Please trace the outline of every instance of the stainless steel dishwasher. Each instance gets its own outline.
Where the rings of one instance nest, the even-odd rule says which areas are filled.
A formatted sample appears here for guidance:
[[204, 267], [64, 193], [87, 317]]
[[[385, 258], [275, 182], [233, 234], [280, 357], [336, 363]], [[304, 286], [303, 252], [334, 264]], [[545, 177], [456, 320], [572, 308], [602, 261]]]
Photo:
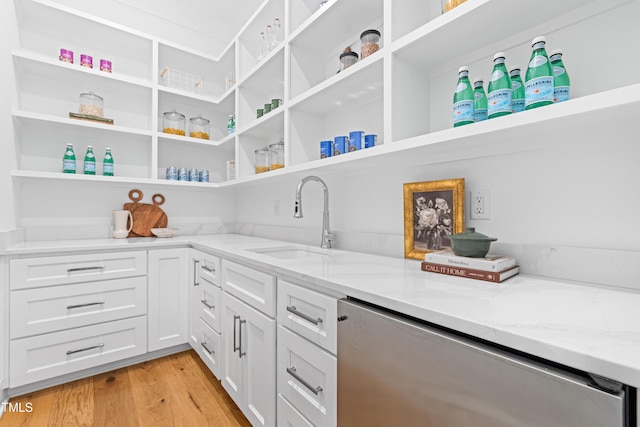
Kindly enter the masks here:
[[343, 427], [360, 426], [485, 427], [630, 427], [636, 425], [634, 403], [636, 390], [618, 383], [590, 376], [484, 343], [351, 299], [338, 301], [338, 426]]

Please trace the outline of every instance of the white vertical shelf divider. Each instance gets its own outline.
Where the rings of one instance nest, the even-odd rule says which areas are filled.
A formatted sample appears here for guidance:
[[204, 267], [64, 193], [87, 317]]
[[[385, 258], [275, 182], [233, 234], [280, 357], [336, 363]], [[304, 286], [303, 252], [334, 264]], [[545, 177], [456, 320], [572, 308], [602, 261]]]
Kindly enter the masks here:
[[151, 119], [150, 123], [152, 132], [152, 138], [151, 157], [150, 174], [149, 179], [160, 178], [158, 169], [159, 165], [159, 142], [158, 133], [160, 116], [159, 107], [159, 74], [156, 72], [159, 68], [159, 44], [157, 40], [152, 41], [152, 61], [151, 78], [153, 87], [152, 94], [151, 115]]

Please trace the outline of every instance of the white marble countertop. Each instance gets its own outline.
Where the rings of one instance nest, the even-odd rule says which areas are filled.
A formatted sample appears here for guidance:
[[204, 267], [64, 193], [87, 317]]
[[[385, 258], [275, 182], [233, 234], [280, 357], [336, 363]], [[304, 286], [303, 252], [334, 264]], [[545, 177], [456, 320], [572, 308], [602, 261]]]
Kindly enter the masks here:
[[169, 239], [150, 238], [31, 242], [20, 244], [3, 251], [1, 255], [28, 256], [76, 251], [149, 249], [167, 247], [190, 246], [301, 281], [334, 294], [350, 296], [505, 346], [578, 369], [596, 374], [636, 387], [640, 387], [640, 292], [622, 289], [522, 275], [518, 275], [500, 284], [423, 272], [419, 261], [385, 257], [331, 249], [324, 256], [312, 253], [305, 257], [284, 259], [253, 251], [284, 246], [310, 249], [321, 253], [320, 248], [312, 248], [281, 241], [229, 234], [214, 235], [180, 236]]

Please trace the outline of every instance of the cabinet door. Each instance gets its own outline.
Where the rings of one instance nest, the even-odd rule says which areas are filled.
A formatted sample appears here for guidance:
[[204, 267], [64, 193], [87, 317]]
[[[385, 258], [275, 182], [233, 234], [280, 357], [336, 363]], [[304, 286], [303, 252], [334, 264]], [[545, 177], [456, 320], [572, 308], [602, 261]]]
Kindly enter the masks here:
[[200, 268], [201, 261], [204, 254], [198, 250], [190, 249], [189, 252], [189, 275], [188, 280], [189, 294], [190, 296], [188, 304], [188, 341], [192, 348], [197, 352], [199, 351], [199, 314], [197, 310], [197, 305], [193, 304], [197, 296], [199, 285], [199, 277], [198, 273]]
[[183, 248], [179, 249], [166, 249], [149, 251], [148, 300], [148, 344], [149, 352], [188, 342], [188, 303], [189, 289], [188, 278], [189, 274], [188, 263], [188, 249]]
[[244, 371], [243, 386], [245, 390], [245, 404], [241, 408], [253, 426], [275, 426], [276, 390], [276, 324], [275, 319], [270, 318], [249, 306], [245, 305], [242, 318], [243, 322], [240, 326], [241, 338], [241, 346]]
[[221, 381], [224, 388], [237, 405], [242, 408], [242, 386], [243, 382], [242, 367], [242, 360], [239, 354], [239, 327], [242, 315], [243, 303], [236, 299], [226, 292], [222, 292], [221, 300], [222, 306], [221, 318], [222, 352], [222, 358]]

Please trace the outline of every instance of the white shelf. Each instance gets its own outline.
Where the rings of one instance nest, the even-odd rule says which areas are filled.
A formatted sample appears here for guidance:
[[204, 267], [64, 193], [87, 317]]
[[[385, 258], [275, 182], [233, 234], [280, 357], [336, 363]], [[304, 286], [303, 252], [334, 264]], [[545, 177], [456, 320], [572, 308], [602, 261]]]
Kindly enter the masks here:
[[101, 123], [55, 116], [50, 115], [24, 111], [15, 111], [11, 114], [17, 122], [27, 125], [31, 125], [40, 122], [37, 126], [47, 126], [52, 129], [58, 125], [71, 126], [104, 132], [112, 132], [145, 136], [151, 136], [153, 132], [146, 130], [114, 125], [105, 124]]
[[159, 132], [157, 134], [159, 140], [174, 141], [180, 144], [189, 144], [202, 145], [212, 147], [217, 147], [225, 144], [229, 142], [233, 139], [232, 136], [228, 135], [218, 140], [207, 140], [198, 138], [194, 138], [187, 136], [183, 136], [170, 134]]
[[135, 178], [112, 176], [74, 174], [69, 174], [50, 172], [15, 170], [11, 170], [11, 176], [17, 179], [32, 180], [45, 180], [43, 181], [55, 180], [71, 182], [100, 183], [110, 184], [139, 185], [168, 186], [174, 186], [186, 188], [192, 188], [209, 189], [217, 187], [220, 184], [212, 183], [206, 183], [183, 181], [172, 181], [160, 179]]

